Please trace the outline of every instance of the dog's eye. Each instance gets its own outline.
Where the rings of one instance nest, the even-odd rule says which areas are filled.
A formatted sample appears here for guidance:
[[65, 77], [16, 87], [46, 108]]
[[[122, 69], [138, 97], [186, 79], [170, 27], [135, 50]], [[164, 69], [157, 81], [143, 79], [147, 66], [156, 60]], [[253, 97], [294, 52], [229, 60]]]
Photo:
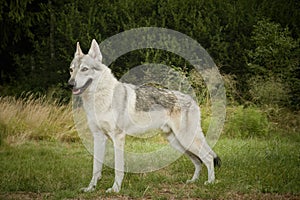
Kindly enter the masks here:
[[87, 71], [89, 69], [86, 67], [84, 67], [80, 70], [83, 72]]
[[73, 69], [71, 68], [69, 68], [70, 73], [74, 72], [73, 71]]

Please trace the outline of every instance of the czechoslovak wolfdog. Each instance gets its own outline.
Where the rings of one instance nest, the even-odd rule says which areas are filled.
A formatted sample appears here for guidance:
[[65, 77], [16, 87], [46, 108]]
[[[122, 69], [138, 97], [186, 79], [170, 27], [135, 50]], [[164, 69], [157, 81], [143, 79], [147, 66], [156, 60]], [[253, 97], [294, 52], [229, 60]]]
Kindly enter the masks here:
[[[194, 176], [186, 182], [193, 182], [198, 179], [201, 169], [201, 163], [204, 163], [208, 170], [208, 180], [204, 183], [213, 183], [215, 179], [214, 166], [219, 166], [221, 162], [219, 158], [208, 145], [203, 134], [200, 123], [200, 109], [196, 102], [188, 95], [179, 92], [146, 85], [138, 86], [120, 82], [116, 79], [109, 68], [102, 63], [102, 56], [99, 46], [93, 39], [88, 54], [83, 54], [78, 42], [75, 54], [70, 66], [70, 78], [68, 83], [72, 88], [73, 95], [80, 95], [82, 99], [84, 109], [86, 113], [89, 127], [93, 134], [94, 145], [93, 175], [89, 185], [82, 190], [86, 192], [95, 190], [97, 182], [101, 177], [102, 166], [104, 161], [105, 147], [107, 139], [111, 139], [114, 145], [115, 163], [115, 178], [113, 186], [106, 192], [120, 192], [122, 182], [124, 175], [124, 157], [125, 135], [137, 135], [149, 129], [161, 129], [165, 134], [172, 147], [181, 152], [186, 154], [191, 160], [195, 167]], [[140, 122], [137, 124], [147, 124], [146, 128], [139, 126], [134, 122]]]

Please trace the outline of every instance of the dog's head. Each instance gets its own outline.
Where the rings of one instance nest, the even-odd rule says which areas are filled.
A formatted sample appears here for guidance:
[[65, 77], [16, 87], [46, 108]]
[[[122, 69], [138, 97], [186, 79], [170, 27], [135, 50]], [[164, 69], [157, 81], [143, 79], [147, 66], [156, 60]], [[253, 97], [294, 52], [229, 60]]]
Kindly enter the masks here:
[[103, 63], [102, 65], [102, 55], [100, 51], [99, 45], [97, 43], [95, 39], [93, 39], [88, 54], [83, 54], [83, 53], [80, 47], [79, 42], [77, 42], [77, 46], [76, 51], [74, 55], [74, 57], [70, 65], [70, 74], [71, 76], [68, 82], [68, 86], [72, 87], [72, 93], [75, 95], [79, 95], [87, 91], [93, 92], [93, 88], [91, 86], [95, 80], [97, 80], [101, 75], [107, 68]]

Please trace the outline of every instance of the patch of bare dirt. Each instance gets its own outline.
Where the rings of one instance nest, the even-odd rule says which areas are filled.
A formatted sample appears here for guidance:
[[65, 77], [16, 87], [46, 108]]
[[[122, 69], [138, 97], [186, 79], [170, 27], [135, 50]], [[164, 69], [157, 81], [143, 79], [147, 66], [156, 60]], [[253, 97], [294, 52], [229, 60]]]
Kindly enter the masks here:
[[52, 196], [51, 195], [50, 193], [42, 193], [26, 192], [15, 192], [13, 193], [8, 193], [0, 194], [0, 199], [11, 200], [24, 200], [41, 199], [46, 199]]
[[[216, 199], [217, 200], [229, 200], [227, 199], [234, 200], [300, 200], [300, 195], [284, 194], [273, 194], [267, 193], [265, 194], [261, 193], [253, 194], [233, 193], [229, 193], [223, 197]], [[38, 199], [36, 200], [43, 199], [51, 199], [52, 196], [51, 193], [43, 193], [23, 192], [13, 192], [15, 193], [10, 193], [0, 194], [0, 199], [7, 200], [27, 200]], [[133, 198], [128, 196], [122, 195], [116, 195], [118, 194], [108, 197], [92, 197], [88, 199], [91, 199], [98, 200], [102, 199], [107, 200], [125, 200], [140, 199], [144, 200], [151, 199], [151, 194], [146, 195], [144, 198]], [[165, 197], [169, 199], [178, 199], [177, 195], [173, 192], [175, 191], [170, 191], [166, 189], [163, 189], [156, 193], [156, 197], [159, 193], [163, 197]], [[189, 199], [202, 200], [202, 198], [191, 198], [187, 197], [183, 199]], [[74, 200], [82, 200], [85, 198], [79, 197], [78, 198], [74, 198]]]
[[232, 193], [228, 193], [228, 195], [224, 198], [220, 198], [220, 200], [225, 200], [229, 199], [236, 200], [300, 200], [300, 196], [299, 195], [285, 194], [280, 194], [262, 193], [252, 194]]

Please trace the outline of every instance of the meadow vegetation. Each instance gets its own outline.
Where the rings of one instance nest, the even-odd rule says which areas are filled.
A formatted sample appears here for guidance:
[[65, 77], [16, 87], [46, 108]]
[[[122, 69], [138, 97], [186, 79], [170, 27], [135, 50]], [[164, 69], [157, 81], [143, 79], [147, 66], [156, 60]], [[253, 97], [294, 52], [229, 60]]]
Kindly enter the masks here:
[[[87, 185], [90, 179], [92, 167], [92, 157], [81, 142], [74, 125], [71, 104], [61, 104], [44, 96], [37, 98], [29, 94], [22, 98], [0, 97], [0, 131], [1, 135], [0, 152], [0, 198], [7, 199], [21, 199], [25, 198], [52, 199], [78, 198], [89, 199], [101, 198], [114, 199], [150, 198], [154, 199], [187, 198], [210, 199], [250, 199], [295, 199], [299, 198], [299, 173], [299, 159], [300, 151], [298, 147], [300, 142], [299, 131], [299, 114], [282, 109], [266, 107], [229, 105], [227, 109], [227, 118], [224, 130], [214, 150], [222, 157], [222, 167], [216, 170], [217, 184], [207, 186], [203, 185], [208, 175], [204, 166], [200, 180], [193, 184], [185, 184], [186, 179], [190, 178], [194, 170], [191, 162], [184, 156], [169, 166], [158, 171], [144, 174], [136, 174], [126, 173], [123, 188], [120, 194], [105, 194], [105, 190], [112, 184], [114, 175], [113, 169], [104, 167], [103, 177], [94, 193], [82, 194], [79, 189]], [[149, 140], [129, 138], [125, 148], [131, 151], [145, 152], [154, 150], [167, 142], [159, 135]], [[210, 115], [209, 103], [202, 105], [203, 124], [205, 132], [209, 123]]]
[[20, 98], [17, 98], [8, 96], [4, 97], [0, 97], [0, 105], [1, 109], [0, 114], [0, 125], [1, 143], [4, 137], [8, 141], [15, 142], [13, 141], [32, 140], [47, 140], [74, 141], [79, 139], [73, 124], [72, 109], [71, 104], [58, 104], [56, 100], [51, 100], [45, 96], [37, 97], [32, 94], [27, 94]]

